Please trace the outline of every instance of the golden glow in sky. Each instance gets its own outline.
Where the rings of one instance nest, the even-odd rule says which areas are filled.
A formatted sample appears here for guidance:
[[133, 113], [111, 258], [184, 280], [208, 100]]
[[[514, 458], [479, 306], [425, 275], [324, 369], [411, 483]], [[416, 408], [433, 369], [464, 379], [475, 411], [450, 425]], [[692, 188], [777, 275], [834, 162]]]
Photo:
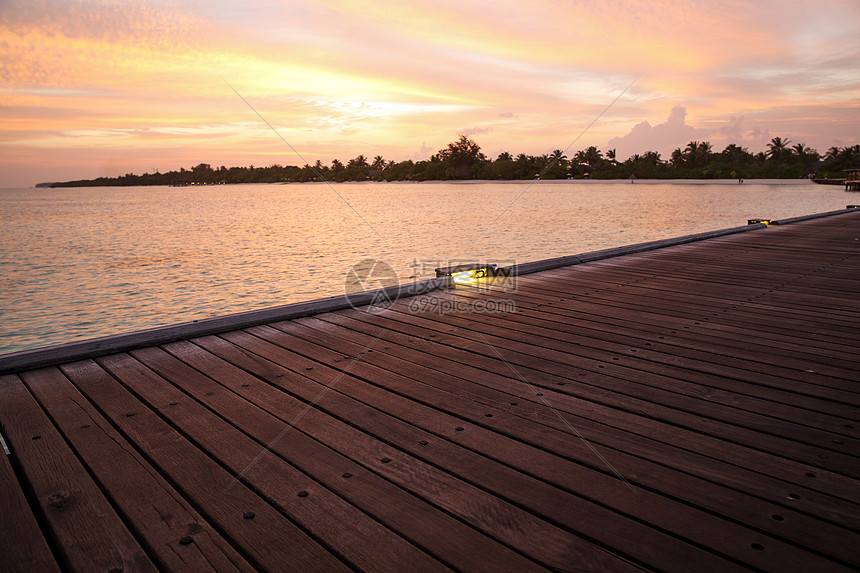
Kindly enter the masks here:
[[540, 154], [565, 147], [632, 82], [636, 83], [571, 149], [617, 147], [619, 159], [651, 149], [667, 155], [691, 140], [710, 140], [716, 150], [734, 142], [759, 152], [774, 135], [820, 149], [860, 143], [860, 4], [853, 0], [818, 3], [795, 0], [701, 2], [693, 0], [525, 1], [254, 0], [239, 3], [216, 0], [1, 0], [0, 13], [0, 187], [29, 186], [34, 183], [187, 168], [201, 162], [217, 165], [304, 164], [229, 87], [233, 87], [309, 162], [379, 155], [391, 160], [424, 159], [461, 134], [471, 135], [490, 158], [501, 152]]

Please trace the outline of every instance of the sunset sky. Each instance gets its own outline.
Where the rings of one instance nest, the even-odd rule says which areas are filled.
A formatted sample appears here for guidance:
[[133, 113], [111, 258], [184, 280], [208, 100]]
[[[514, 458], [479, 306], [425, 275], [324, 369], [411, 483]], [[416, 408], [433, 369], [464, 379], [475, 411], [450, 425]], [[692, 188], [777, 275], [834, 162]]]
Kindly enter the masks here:
[[733, 141], [757, 153], [775, 135], [819, 149], [860, 143], [860, 2], [853, 0], [818, 2], [794, 0], [727, 1], [661, 0], [563, 1], [254, 0], [245, 2], [216, 0], [0, 0], [0, 187], [31, 186], [39, 182], [172, 170], [205, 162], [214, 166], [304, 164], [234, 92], [231, 85], [309, 162], [379, 155], [391, 160], [425, 159], [461, 134], [472, 136], [490, 158], [501, 152], [540, 154], [567, 147], [632, 82], [633, 86], [570, 148], [568, 155], [589, 145], [617, 149], [619, 159], [651, 149], [667, 155], [692, 140], [710, 140], [717, 151]]

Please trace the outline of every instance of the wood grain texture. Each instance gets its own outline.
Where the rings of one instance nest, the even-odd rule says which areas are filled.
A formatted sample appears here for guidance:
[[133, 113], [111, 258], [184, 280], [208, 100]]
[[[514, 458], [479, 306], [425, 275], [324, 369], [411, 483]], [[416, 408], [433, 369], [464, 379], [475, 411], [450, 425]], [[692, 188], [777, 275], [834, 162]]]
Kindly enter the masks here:
[[63, 437], [20, 380], [14, 376], [0, 377], [0, 418], [3, 422], [4, 435], [32, 489], [42, 514], [50, 529], [50, 537], [55, 540], [63, 566], [76, 571], [107, 571], [119, 569], [126, 571], [156, 572], [156, 567], [75, 454], [68, 446]]
[[[3, 534], [0, 538], [0, 558], [4, 571], [17, 572], [46, 571], [45, 572], [59, 571], [59, 567], [54, 559], [48, 544], [29, 505], [24, 492], [10, 462], [10, 455], [2, 454], [0, 458], [0, 530]], [[0, 388], [4, 384], [0, 380]]]
[[[23, 373], [28, 387], [40, 402], [91, 472], [98, 476], [101, 486], [159, 566], [170, 570], [191, 569], [197, 571], [253, 571], [252, 567], [239, 554], [158, 472], [98, 411], [56, 368]], [[182, 543], [185, 536], [191, 536], [195, 543]]]
[[833, 215], [522, 264], [511, 282], [424, 292], [372, 312], [343, 305], [285, 309], [174, 331], [118, 353], [0, 377], [0, 426], [15, 456], [0, 464], [4, 511], [0, 523], [23, 525], [0, 542], [0, 552], [15, 569], [122, 570], [599, 571], [852, 571], [860, 569], [860, 376], [860, 210]]
[[[232, 540], [244, 555], [257, 567], [268, 569], [293, 568], [305, 571], [344, 571], [348, 568], [336, 557], [276, 508], [260, 497], [247, 484], [236, 480], [234, 476], [165, 421], [162, 417], [117, 380], [132, 386], [150, 384], [154, 379], [153, 373], [127, 355], [121, 354], [103, 358], [106, 370], [91, 360], [62, 366], [62, 370], [77, 386], [141, 451], [145, 451], [162, 474], [170, 476], [175, 487]], [[219, 435], [219, 428], [204, 419], [192, 418], [202, 431], [211, 433], [216, 439]], [[170, 409], [170, 404], [166, 400], [158, 406]], [[244, 514], [254, 513], [254, 519], [243, 519]], [[285, 553], [282, 546], [287, 546], [291, 549]]]

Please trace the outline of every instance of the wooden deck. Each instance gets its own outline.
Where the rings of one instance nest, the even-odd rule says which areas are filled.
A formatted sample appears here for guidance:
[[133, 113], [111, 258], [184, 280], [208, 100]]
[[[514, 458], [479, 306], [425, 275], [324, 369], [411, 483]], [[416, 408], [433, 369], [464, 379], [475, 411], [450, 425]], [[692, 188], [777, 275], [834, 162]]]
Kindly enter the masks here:
[[852, 571], [860, 566], [860, 211], [518, 276], [514, 288], [459, 288], [398, 300], [388, 310], [372, 313], [350, 309], [240, 329], [0, 376], [0, 430], [12, 455], [0, 455], [0, 560], [2, 571], [539, 571]]

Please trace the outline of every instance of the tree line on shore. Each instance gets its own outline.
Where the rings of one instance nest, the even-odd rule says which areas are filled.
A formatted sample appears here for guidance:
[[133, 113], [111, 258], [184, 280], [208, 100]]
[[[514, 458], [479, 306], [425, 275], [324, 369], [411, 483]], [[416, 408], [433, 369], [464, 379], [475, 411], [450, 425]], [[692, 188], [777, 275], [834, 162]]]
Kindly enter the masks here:
[[801, 178], [813, 176], [821, 178], [842, 178], [846, 169], [860, 167], [860, 146], [832, 147], [823, 155], [802, 143], [791, 145], [790, 140], [775, 136], [763, 152], [754, 154], [735, 144], [728, 145], [723, 151], [715, 152], [709, 142], [692, 141], [685, 147], [675, 149], [667, 160], [654, 151], [634, 155], [624, 161], [617, 161], [615, 150], [601, 151], [594, 146], [578, 151], [569, 158], [562, 149], [538, 156], [502, 152], [494, 159], [487, 158], [477, 143], [464, 134], [427, 160], [394, 162], [378, 156], [371, 160], [361, 154], [345, 164], [336, 158], [328, 166], [318, 160], [314, 165], [254, 167], [214, 167], [203, 162], [188, 170], [125, 175], [119, 177], [51, 183], [52, 187], [165, 185], [190, 185], [332, 181], [336, 182], [359, 181], [495, 180], [592, 178], [597, 179], [682, 179]]

